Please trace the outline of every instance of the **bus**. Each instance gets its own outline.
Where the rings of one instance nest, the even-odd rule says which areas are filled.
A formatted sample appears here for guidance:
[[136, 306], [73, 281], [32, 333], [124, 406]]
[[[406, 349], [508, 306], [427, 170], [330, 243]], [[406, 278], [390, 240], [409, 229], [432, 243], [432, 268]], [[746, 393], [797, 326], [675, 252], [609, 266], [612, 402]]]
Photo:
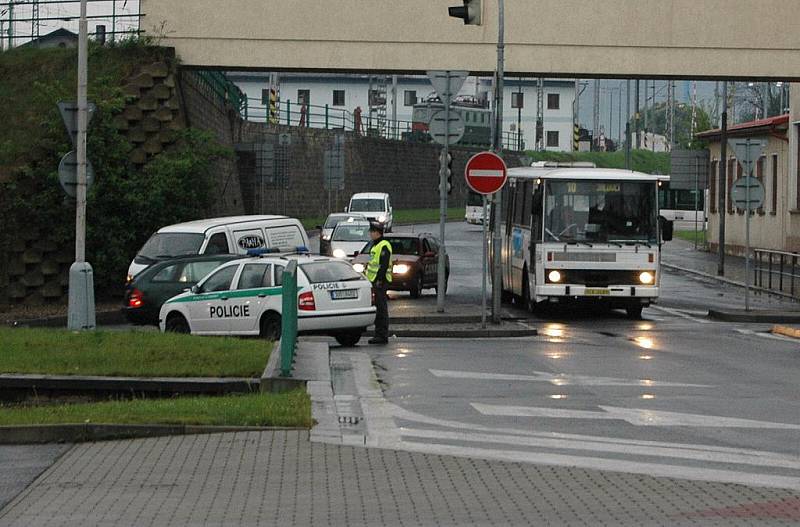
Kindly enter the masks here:
[[[470, 189], [468, 189], [466, 204], [465, 221], [470, 224], [483, 224], [485, 219], [484, 217], [483, 204], [483, 195], [476, 193]], [[487, 213], [490, 214], [491, 205], [487, 205]]]
[[704, 212], [707, 197], [705, 189], [672, 189], [669, 182], [664, 182], [659, 189], [659, 203], [661, 215], [674, 222], [676, 230], [695, 230], [702, 231], [706, 230], [706, 216]]
[[504, 299], [516, 299], [532, 312], [549, 304], [594, 300], [614, 309], [625, 309], [630, 318], [640, 319], [643, 308], [657, 301], [661, 284], [660, 251], [662, 242], [672, 239], [672, 223], [659, 215], [658, 187], [669, 178], [616, 169], [599, 169], [588, 163], [577, 164], [538, 163], [534, 166], [508, 169], [508, 182], [502, 192], [501, 237], [502, 290]]

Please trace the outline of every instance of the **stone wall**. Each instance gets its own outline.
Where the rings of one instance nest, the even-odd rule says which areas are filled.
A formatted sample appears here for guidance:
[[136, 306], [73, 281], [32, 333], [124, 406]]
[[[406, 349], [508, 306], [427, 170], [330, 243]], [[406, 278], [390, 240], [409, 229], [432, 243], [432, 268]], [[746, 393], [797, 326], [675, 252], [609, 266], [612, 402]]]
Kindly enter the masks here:
[[[267, 125], [249, 122], [244, 125], [238, 157], [245, 211], [249, 213], [285, 214], [296, 217], [322, 217], [331, 212], [343, 210], [352, 194], [358, 192], [388, 192], [396, 209], [438, 208], [439, 204], [438, 181], [440, 146], [433, 144], [424, 144], [365, 137], [339, 131]], [[461, 207], [465, 205], [467, 190], [463, 175], [466, 162], [479, 148], [453, 147], [451, 151], [453, 158], [453, 190], [449, 197], [449, 207]], [[342, 152], [344, 180], [342, 188], [329, 191], [325, 188], [324, 156], [326, 151], [335, 150], [336, 134], [343, 134]], [[268, 144], [274, 153], [275, 170], [271, 177], [259, 179], [257, 172], [257, 152], [262, 144]], [[506, 153], [505, 158], [509, 166], [521, 166], [518, 154]], [[283, 150], [280, 144], [281, 134], [288, 134], [290, 144]], [[281, 179], [281, 166], [283, 162], [289, 179], [284, 183]]]

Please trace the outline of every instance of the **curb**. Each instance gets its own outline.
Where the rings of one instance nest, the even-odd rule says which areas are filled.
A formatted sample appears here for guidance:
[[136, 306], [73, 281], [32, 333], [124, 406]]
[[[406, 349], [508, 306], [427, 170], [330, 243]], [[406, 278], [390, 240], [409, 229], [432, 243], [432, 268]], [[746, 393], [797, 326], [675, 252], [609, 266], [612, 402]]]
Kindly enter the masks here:
[[[701, 271], [663, 262], [662, 261], [661, 266], [670, 269], [696, 275], [708, 279], [724, 283], [730, 285], [742, 288], [746, 288], [748, 286], [743, 282], [742, 282], [711, 274]], [[784, 293], [752, 285], [751, 285], [749, 290], [776, 296], [791, 300], [798, 301], [798, 298]]]
[[[69, 317], [62, 315], [56, 315], [47, 317], [16, 320], [8, 324], [13, 327], [59, 327], [66, 328]], [[96, 326], [107, 325], [127, 324], [128, 322], [122, 309], [117, 309], [109, 311], [100, 311], [96, 312]]]
[[[390, 330], [390, 337], [407, 338], [437, 338], [462, 339], [485, 338], [502, 338], [525, 337], [537, 336], [539, 332], [535, 329], [480, 329], [458, 330], [414, 329], [406, 329]], [[374, 331], [366, 331], [363, 336], [374, 336]]]
[[46, 391], [81, 393], [102, 392], [175, 394], [209, 394], [250, 393], [258, 391], [260, 380], [256, 378], [180, 378], [158, 377], [152, 378], [130, 377], [52, 375], [36, 374], [0, 374], [0, 393], [12, 391], [32, 391], [40, 395]]
[[[390, 324], [403, 325], [429, 325], [463, 323], [474, 323], [479, 324], [481, 321], [481, 315], [424, 315], [422, 316], [406, 316], [390, 317]], [[525, 321], [530, 320], [526, 317], [522, 316], [505, 315], [500, 318], [504, 321]], [[487, 312], [487, 322], [491, 317]]]
[[776, 325], [772, 328], [771, 333], [796, 339], [800, 339], [800, 329], [780, 325]]
[[800, 312], [785, 312], [763, 311], [727, 311], [711, 309], [708, 314], [708, 317], [714, 320], [729, 322], [756, 323], [800, 323]]
[[167, 425], [147, 424], [143, 425], [125, 424], [87, 424], [22, 425], [18, 426], [0, 426], [0, 445], [56, 443], [73, 443], [136, 438], [145, 438], [176, 435], [189, 435], [232, 432], [260, 431], [295, 430], [307, 430], [306, 428], [286, 427], [184, 425]]

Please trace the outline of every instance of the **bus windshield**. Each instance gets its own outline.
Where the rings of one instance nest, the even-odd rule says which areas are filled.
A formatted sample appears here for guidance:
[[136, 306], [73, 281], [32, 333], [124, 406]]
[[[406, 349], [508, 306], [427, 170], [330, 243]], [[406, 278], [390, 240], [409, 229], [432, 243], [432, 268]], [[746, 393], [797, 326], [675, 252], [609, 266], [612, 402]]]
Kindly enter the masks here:
[[483, 198], [481, 194], [476, 193], [471, 190], [469, 190], [467, 197], [467, 206], [475, 206], [482, 207], [483, 203]]
[[599, 243], [657, 243], [657, 210], [655, 182], [607, 180], [551, 180], [546, 182], [545, 231], [545, 241]]

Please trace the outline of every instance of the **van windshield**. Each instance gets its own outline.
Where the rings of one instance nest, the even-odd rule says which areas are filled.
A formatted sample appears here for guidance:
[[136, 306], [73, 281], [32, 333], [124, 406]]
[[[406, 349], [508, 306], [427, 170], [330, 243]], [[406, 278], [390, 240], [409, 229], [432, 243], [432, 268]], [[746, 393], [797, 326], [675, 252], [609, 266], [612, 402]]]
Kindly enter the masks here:
[[377, 198], [360, 198], [351, 200], [349, 211], [354, 212], [385, 212], [385, 207], [384, 200]]
[[136, 257], [137, 263], [152, 263], [152, 261], [161, 260], [172, 258], [177, 256], [198, 254], [201, 246], [204, 240], [204, 234], [200, 233], [154, 233], [140, 250]]

